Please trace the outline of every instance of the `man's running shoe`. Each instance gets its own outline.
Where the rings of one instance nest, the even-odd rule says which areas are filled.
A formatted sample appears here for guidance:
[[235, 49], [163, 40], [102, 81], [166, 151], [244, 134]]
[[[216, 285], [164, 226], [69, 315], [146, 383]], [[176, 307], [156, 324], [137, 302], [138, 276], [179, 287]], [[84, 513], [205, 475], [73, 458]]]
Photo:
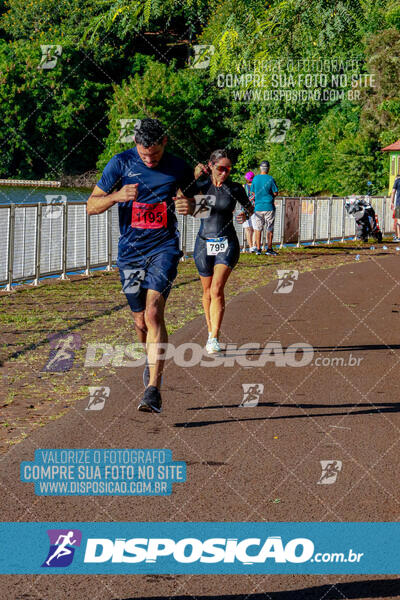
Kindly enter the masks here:
[[250, 249], [250, 253], [255, 253], [257, 249], [256, 247], [251, 247]]
[[162, 402], [160, 393], [157, 387], [153, 386], [150, 386], [145, 389], [144, 395], [138, 407], [138, 411], [160, 413], [162, 409]]
[[261, 250], [257, 249], [255, 251], [256, 256], [257, 255], [261, 255]]
[[[145, 367], [143, 373], [143, 382], [145, 390], [149, 385], [150, 377], [150, 371], [148, 363], [146, 358], [146, 360]], [[161, 376], [161, 380], [160, 384], [162, 385], [163, 381], [163, 376]]]
[[267, 251], [265, 253], [266, 255], [271, 256], [277, 256], [278, 254], [275, 250], [271, 249], [267, 249]]
[[206, 350], [208, 354], [220, 353], [222, 351], [217, 338], [209, 338], [206, 345]]

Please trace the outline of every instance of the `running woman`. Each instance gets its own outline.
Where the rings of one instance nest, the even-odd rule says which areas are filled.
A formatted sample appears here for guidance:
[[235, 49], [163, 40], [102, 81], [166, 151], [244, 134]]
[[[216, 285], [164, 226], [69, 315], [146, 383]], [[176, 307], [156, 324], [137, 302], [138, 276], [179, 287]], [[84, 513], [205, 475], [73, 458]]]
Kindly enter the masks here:
[[[202, 299], [208, 330], [208, 340], [206, 346], [206, 350], [209, 354], [222, 352], [218, 340], [225, 307], [224, 288], [227, 280], [232, 270], [238, 262], [240, 254], [240, 246], [233, 222], [233, 215], [237, 201], [245, 210], [237, 215], [238, 222], [242, 223], [253, 214], [253, 207], [242, 185], [228, 180], [231, 169], [231, 161], [225, 150], [217, 150], [211, 154], [208, 164], [208, 176], [197, 179], [197, 194], [211, 197], [209, 217], [202, 218], [194, 249], [194, 260], [199, 273], [203, 291]], [[181, 214], [192, 214], [194, 210], [193, 201], [189, 198], [176, 198], [176, 211]], [[194, 172], [199, 172], [198, 166]]]
[[114, 205], [118, 205], [120, 232], [117, 263], [123, 288], [133, 314], [136, 333], [146, 351], [147, 361], [144, 375], [145, 393], [137, 409], [142, 411], [160, 413], [162, 404], [160, 390], [161, 380], [164, 363], [162, 349], [168, 341], [164, 318], [165, 303], [177, 273], [177, 267], [182, 254], [179, 248], [179, 237], [173, 199], [178, 189], [192, 197], [191, 186], [195, 189], [192, 169], [182, 160], [165, 151], [167, 139], [163, 125], [157, 119], [142, 119], [135, 128], [135, 138], [136, 146], [114, 156], [106, 166], [87, 203], [87, 211], [89, 215], [102, 213]]
[[[246, 237], [250, 252], [256, 252], [256, 247], [253, 241], [254, 234], [253, 223], [253, 216], [252, 216], [242, 224], [244, 230], [245, 228]], [[251, 190], [251, 184], [255, 175], [251, 170], [244, 175], [246, 182], [244, 188], [248, 197], [250, 201], [254, 207], [254, 194]], [[243, 252], [246, 252], [246, 243], [244, 240], [243, 245]]]

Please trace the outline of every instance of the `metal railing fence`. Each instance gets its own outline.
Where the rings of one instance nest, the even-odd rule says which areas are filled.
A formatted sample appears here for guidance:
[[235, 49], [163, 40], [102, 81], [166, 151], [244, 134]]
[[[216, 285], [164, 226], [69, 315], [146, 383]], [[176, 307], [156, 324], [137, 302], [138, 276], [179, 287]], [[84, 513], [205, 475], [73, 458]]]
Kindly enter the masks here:
[[[14, 283], [30, 280], [37, 286], [40, 277], [59, 275], [64, 280], [69, 273], [83, 271], [87, 274], [93, 269], [103, 267], [110, 271], [117, 257], [119, 230], [117, 205], [100, 215], [87, 216], [85, 203], [76, 202], [58, 204], [0, 205], [0, 285], [5, 285], [10, 292]], [[345, 198], [296, 198], [298, 214], [298, 247], [303, 243], [314, 244], [318, 241], [342, 240], [355, 235], [355, 221], [344, 209]], [[185, 255], [192, 253], [201, 220], [178, 215], [181, 248]], [[383, 234], [392, 232], [392, 216], [390, 208], [390, 198], [371, 197]], [[293, 198], [277, 198], [273, 243], [284, 245], [286, 206]], [[235, 227], [240, 240], [243, 236], [243, 227], [235, 221]]]

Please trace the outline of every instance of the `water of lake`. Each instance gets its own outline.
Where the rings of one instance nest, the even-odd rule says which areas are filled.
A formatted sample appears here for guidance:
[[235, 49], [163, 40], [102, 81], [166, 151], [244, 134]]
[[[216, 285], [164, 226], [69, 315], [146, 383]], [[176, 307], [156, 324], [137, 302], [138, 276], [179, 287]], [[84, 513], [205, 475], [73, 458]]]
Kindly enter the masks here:
[[50, 196], [49, 201], [55, 202], [59, 201], [76, 202], [86, 202], [92, 190], [81, 188], [54, 188], [36, 187], [0, 186], [0, 205], [13, 203], [18, 204], [47, 203], [46, 196]]

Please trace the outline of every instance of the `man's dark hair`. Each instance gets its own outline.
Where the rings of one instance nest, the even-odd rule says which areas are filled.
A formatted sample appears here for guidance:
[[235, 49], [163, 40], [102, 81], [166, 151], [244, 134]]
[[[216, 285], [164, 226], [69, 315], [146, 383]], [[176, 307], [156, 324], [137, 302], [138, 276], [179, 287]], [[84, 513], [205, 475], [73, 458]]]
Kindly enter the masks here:
[[260, 169], [267, 170], [269, 170], [270, 166], [270, 165], [269, 161], [268, 161], [264, 160], [266, 161], [262, 161], [260, 165]]
[[164, 137], [165, 137], [166, 133], [165, 129], [162, 124], [158, 119], [145, 118], [139, 121], [135, 126], [135, 140], [136, 144], [140, 144], [146, 148], [156, 145], [161, 144]]

